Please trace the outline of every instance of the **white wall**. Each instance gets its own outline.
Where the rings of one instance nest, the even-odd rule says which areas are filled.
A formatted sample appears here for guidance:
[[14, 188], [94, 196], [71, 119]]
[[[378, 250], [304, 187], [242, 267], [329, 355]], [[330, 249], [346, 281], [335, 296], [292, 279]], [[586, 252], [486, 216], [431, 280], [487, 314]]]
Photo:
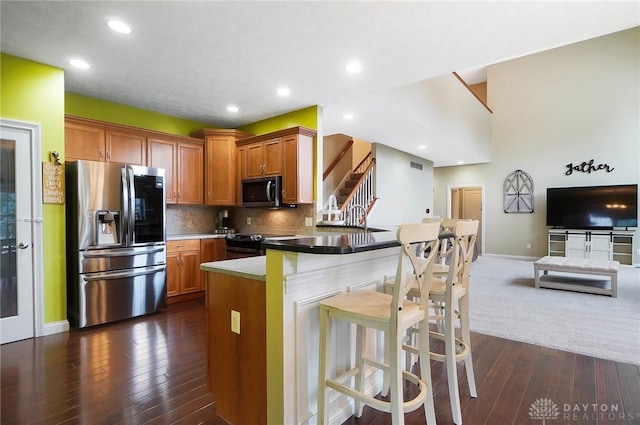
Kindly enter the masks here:
[[[640, 174], [640, 28], [621, 32], [494, 65], [488, 68], [488, 102], [492, 110], [492, 161], [486, 164], [436, 168], [434, 174], [435, 215], [446, 216], [446, 185], [485, 184], [486, 254], [526, 256], [541, 256], [546, 254], [546, 187], [639, 183]], [[534, 214], [505, 214], [503, 210], [502, 187], [507, 175], [518, 168], [526, 171], [534, 179], [535, 201]], [[615, 169], [611, 172], [599, 171], [590, 174], [574, 172], [571, 176], [565, 175], [566, 164], [592, 160], [598, 163], [606, 163]], [[640, 238], [636, 230], [636, 248], [640, 248]], [[634, 263], [640, 263], [640, 256], [636, 254]], [[533, 244], [531, 249], [526, 248], [527, 243]]]
[[[427, 215], [433, 215], [433, 163], [429, 161], [375, 142], [372, 146], [372, 155], [376, 159], [375, 184], [375, 195], [379, 198], [369, 216], [369, 224], [373, 226], [389, 226], [413, 222], [418, 222]], [[414, 169], [410, 166], [411, 161], [422, 164], [423, 170]], [[425, 213], [426, 208], [430, 208], [430, 214]]]

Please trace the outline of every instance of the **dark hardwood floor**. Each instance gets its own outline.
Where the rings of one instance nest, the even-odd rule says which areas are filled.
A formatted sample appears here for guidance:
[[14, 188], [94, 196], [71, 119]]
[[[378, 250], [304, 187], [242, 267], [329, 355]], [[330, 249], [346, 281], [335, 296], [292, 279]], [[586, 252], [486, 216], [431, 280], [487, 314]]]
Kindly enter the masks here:
[[[1, 424], [215, 424], [215, 402], [206, 389], [205, 340], [205, 314], [203, 300], [195, 300], [170, 306], [165, 312], [113, 324], [6, 344], [0, 347], [1, 377]], [[463, 366], [459, 368], [464, 425], [543, 424], [542, 420], [529, 417], [530, 406], [538, 400], [550, 400], [557, 405], [558, 418], [546, 420], [547, 424], [631, 425], [640, 423], [640, 368], [636, 365], [618, 363], [473, 333], [473, 349], [479, 398], [469, 398]], [[432, 367], [438, 425], [450, 425], [451, 419], [445, 370], [442, 364], [434, 363]], [[390, 416], [366, 408], [362, 419], [351, 418], [345, 424], [390, 425]], [[424, 413], [421, 409], [406, 415], [408, 425], [424, 424]], [[564, 412], [566, 404], [572, 412]]]

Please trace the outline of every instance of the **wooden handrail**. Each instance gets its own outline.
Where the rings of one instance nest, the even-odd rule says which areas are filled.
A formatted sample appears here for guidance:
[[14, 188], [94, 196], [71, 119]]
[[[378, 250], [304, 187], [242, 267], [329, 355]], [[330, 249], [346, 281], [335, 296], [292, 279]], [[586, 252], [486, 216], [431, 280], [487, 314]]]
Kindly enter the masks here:
[[324, 181], [337, 165], [339, 162], [346, 154], [353, 144], [353, 140], [349, 140], [345, 146], [340, 152], [337, 156], [327, 168], [323, 174], [323, 181]]
[[[355, 173], [357, 169], [370, 157], [371, 157], [371, 151], [369, 151], [367, 155], [360, 161], [356, 167], [355, 166], [353, 170]], [[370, 168], [369, 166], [365, 172], [368, 171], [369, 167]], [[372, 160], [375, 162], [375, 159]]]
[[362, 175], [358, 181], [355, 185], [353, 190], [345, 200], [340, 208], [341, 213], [344, 212], [344, 208], [348, 205], [350, 200], [354, 197], [358, 187], [361, 185], [362, 181], [366, 178], [368, 173], [375, 164], [376, 161], [374, 157], [366, 169], [362, 174]]
[[457, 73], [458, 72], [453, 72], [453, 75], [465, 86], [480, 103], [491, 113], [492, 113], [492, 111], [484, 100], [481, 99], [471, 88]]

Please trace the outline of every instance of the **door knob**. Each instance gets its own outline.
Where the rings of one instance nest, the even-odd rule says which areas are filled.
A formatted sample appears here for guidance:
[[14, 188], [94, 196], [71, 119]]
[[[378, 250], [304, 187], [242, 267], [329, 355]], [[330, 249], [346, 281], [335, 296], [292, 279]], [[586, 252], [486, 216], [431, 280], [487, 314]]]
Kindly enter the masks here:
[[21, 249], [25, 249], [29, 247], [29, 244], [27, 243], [21, 242], [18, 244], [18, 248]]

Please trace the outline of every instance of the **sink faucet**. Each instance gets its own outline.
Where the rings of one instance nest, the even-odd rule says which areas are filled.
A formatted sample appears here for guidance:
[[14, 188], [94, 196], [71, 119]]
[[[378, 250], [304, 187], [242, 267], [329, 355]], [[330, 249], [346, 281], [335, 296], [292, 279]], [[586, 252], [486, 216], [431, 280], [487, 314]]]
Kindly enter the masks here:
[[353, 210], [358, 208], [363, 210], [362, 211], [364, 216], [364, 231], [366, 234], [368, 230], [367, 219], [367, 212], [366, 208], [363, 205], [355, 204], [349, 209], [349, 217], [351, 220], [351, 214]]

